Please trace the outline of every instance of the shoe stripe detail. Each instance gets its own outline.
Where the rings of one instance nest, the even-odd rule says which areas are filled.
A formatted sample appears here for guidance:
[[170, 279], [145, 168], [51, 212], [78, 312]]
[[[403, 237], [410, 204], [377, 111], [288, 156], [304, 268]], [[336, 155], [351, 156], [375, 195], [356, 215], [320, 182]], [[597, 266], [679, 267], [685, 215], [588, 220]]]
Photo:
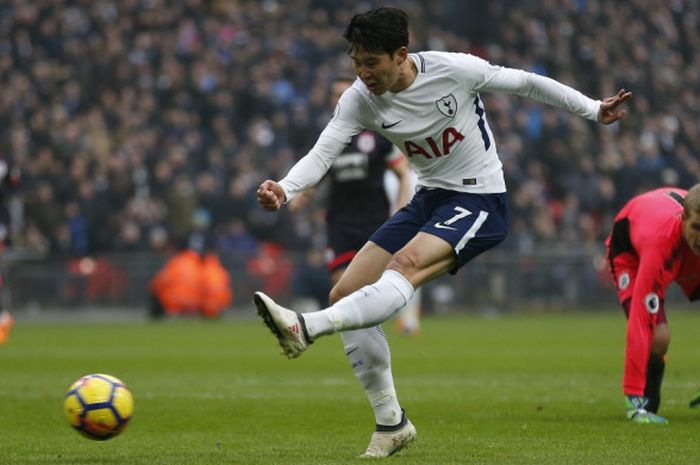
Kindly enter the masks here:
[[401, 409], [402, 417], [401, 422], [396, 425], [382, 425], [376, 424], [376, 432], [391, 432], [396, 431], [402, 428], [407, 424], [408, 420], [405, 414], [405, 409]]
[[363, 458], [381, 458], [390, 456], [408, 446], [413, 442], [417, 440], [417, 433], [415, 428], [411, 422], [407, 421], [406, 425], [402, 428], [393, 432], [377, 432], [373, 433], [371, 440], [364, 454], [359, 457]]
[[313, 342], [310, 337], [308, 333], [304, 318], [302, 314], [297, 312], [297, 314], [301, 327], [304, 339], [307, 344], [307, 345], [311, 345]]

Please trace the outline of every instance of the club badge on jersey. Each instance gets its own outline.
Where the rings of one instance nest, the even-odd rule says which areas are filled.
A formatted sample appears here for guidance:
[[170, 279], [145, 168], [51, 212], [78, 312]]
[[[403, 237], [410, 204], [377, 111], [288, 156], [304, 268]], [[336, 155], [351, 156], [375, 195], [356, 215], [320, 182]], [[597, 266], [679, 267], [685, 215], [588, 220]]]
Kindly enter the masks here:
[[457, 112], [457, 101], [453, 94], [450, 93], [446, 96], [444, 96], [440, 99], [436, 101], [436, 105], [439, 111], [444, 115], [448, 117], [454, 117]]

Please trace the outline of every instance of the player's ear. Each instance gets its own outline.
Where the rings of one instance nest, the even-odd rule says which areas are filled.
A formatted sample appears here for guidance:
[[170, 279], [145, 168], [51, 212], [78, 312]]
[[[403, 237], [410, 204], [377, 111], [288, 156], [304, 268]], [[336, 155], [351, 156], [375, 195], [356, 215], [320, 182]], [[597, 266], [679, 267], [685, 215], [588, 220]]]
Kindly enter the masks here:
[[394, 52], [394, 57], [398, 65], [402, 64], [407, 58], [408, 56], [408, 52], [407, 47], [403, 46], [402, 46]]

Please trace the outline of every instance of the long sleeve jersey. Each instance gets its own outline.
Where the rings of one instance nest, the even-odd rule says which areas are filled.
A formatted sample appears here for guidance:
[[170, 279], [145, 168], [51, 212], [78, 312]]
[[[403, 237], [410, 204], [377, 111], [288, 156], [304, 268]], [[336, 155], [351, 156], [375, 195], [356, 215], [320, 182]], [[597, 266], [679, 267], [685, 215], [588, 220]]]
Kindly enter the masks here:
[[476, 193], [500, 193], [506, 190], [502, 169], [493, 135], [488, 123], [480, 92], [503, 92], [531, 98], [572, 112], [590, 120], [596, 121], [600, 103], [563, 84], [549, 78], [520, 70], [496, 66], [480, 58], [468, 54], [429, 51], [409, 55], [419, 71], [415, 80], [406, 90], [373, 95], [359, 79], [341, 96], [334, 115], [309, 153], [298, 162], [280, 182], [288, 201], [301, 191], [317, 183], [352, 137], [365, 129], [374, 130], [387, 138], [406, 155], [418, 178], [418, 184], [425, 187]]

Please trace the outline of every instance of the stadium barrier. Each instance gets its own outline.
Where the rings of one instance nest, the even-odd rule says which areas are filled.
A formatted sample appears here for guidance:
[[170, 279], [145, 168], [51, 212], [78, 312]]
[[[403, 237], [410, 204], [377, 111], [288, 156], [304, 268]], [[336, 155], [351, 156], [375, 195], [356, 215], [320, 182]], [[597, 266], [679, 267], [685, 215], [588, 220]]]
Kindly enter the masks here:
[[[466, 266], [455, 276], [444, 276], [426, 285], [422, 294], [423, 313], [448, 313], [456, 311], [471, 311], [484, 313], [577, 308], [617, 308], [614, 288], [609, 279], [606, 263], [601, 251], [569, 248], [560, 250], [537, 250], [527, 254], [498, 250], [482, 255]], [[152, 253], [125, 253], [77, 258], [49, 258], [21, 255], [5, 255], [0, 267], [6, 281], [2, 296], [5, 307], [17, 310], [78, 309], [91, 307], [145, 310], [148, 304], [148, 283], [169, 257]], [[278, 250], [255, 255], [220, 255], [221, 261], [230, 274], [234, 296], [232, 311], [249, 311], [251, 294], [259, 288], [287, 304], [307, 298], [320, 304], [327, 294], [323, 286], [317, 284], [314, 296], [303, 283], [322, 283], [328, 277], [323, 266], [310, 266], [307, 253], [288, 253]], [[680, 293], [673, 287], [668, 299], [680, 299]]]

